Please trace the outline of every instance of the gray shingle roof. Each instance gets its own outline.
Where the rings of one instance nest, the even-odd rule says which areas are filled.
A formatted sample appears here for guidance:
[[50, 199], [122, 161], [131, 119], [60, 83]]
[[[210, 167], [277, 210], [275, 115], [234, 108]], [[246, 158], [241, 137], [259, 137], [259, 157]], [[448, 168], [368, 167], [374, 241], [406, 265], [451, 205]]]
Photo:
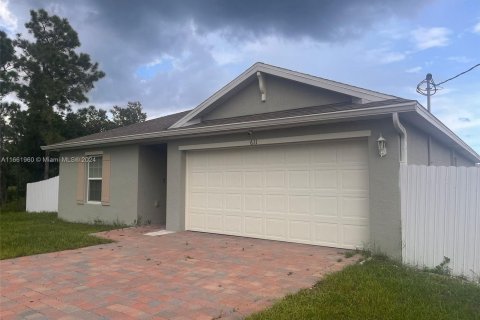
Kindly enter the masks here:
[[[340, 103], [299, 108], [258, 114], [211, 120], [206, 120], [198, 124], [195, 124], [184, 128], [202, 127], [262, 120], [267, 120], [292, 117], [336, 112], [370, 108], [379, 107], [414, 101], [400, 98], [391, 99], [363, 104]], [[77, 138], [62, 142], [58, 144], [81, 142], [85, 141], [103, 139], [120, 137], [139, 134], [145, 134], [166, 131], [172, 125], [190, 112], [191, 110], [181, 112], [135, 124]]]
[[103, 132], [98, 133], [80, 137], [65, 141], [61, 143], [72, 142], [76, 142], [100, 139], [111, 138], [130, 135], [157, 132], [166, 130], [173, 124], [190, 112], [191, 110], [181, 112], [165, 116], [126, 126], [117, 128]]
[[327, 113], [360, 109], [379, 107], [408, 102], [415, 102], [414, 100], [410, 100], [399, 98], [391, 99], [363, 104], [339, 103], [307, 107], [265, 113], [261, 113], [252, 115], [240, 116], [229, 118], [206, 120], [194, 125], [188, 126], [188, 128], [197, 127], [201, 127], [225, 124], [245, 122], [283, 118], [308, 115]]

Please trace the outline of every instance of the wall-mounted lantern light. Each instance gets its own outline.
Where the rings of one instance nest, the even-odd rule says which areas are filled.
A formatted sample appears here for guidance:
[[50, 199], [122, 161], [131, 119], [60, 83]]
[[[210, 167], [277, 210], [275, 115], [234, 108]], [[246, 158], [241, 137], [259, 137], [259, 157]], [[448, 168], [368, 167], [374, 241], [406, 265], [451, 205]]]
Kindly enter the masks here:
[[377, 140], [377, 145], [380, 158], [386, 156], [387, 152], [386, 145], [386, 140], [381, 133], [379, 137]]

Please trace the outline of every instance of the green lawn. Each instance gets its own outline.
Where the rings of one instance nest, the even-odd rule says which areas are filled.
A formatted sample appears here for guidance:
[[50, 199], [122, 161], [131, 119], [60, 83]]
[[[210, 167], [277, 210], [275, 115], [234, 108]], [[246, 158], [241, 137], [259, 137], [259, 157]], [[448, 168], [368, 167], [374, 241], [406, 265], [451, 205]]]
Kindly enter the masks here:
[[286, 297], [270, 308], [247, 318], [249, 320], [272, 319], [389, 319], [480, 319], [480, 286], [444, 276], [419, 271], [385, 259], [374, 259], [364, 263], [350, 266], [339, 272], [328, 276], [311, 289], [307, 289]]
[[112, 241], [90, 235], [92, 233], [114, 229], [118, 229], [119, 226], [96, 224], [92, 225], [86, 224], [65, 222], [57, 218], [57, 213], [37, 213], [15, 212], [0, 212], [0, 259], [5, 259], [28, 255], [72, 249], [111, 242]]

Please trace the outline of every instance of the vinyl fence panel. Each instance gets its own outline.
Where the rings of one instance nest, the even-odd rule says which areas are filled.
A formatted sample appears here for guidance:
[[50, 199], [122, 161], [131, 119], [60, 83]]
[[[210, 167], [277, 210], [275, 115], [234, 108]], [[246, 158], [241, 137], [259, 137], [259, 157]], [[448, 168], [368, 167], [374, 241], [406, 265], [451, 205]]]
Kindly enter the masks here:
[[59, 178], [59, 176], [49, 179], [33, 183], [28, 183], [27, 186], [26, 209], [29, 212], [40, 212], [45, 211], [54, 212], [58, 211]]
[[445, 167], [402, 165], [400, 171], [401, 182], [402, 240], [403, 244], [402, 255], [405, 263], [433, 268], [441, 263], [445, 256], [451, 260], [448, 266], [454, 275], [463, 275], [471, 279], [480, 280], [480, 167]]

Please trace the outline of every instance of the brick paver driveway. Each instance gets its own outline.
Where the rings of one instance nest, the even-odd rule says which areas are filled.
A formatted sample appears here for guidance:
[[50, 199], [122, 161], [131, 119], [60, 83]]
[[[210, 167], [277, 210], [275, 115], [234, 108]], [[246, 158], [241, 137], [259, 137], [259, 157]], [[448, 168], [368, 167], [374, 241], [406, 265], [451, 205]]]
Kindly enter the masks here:
[[60, 252], [0, 261], [1, 282], [0, 319], [215, 319], [237, 319], [271, 305], [275, 300], [302, 288], [311, 286], [326, 273], [338, 270], [354, 260], [345, 258], [341, 250], [331, 248], [191, 232], [183, 232], [153, 237], [142, 234], [153, 230], [149, 227], [124, 229], [101, 233], [105, 236], [117, 240], [116, 243]]

